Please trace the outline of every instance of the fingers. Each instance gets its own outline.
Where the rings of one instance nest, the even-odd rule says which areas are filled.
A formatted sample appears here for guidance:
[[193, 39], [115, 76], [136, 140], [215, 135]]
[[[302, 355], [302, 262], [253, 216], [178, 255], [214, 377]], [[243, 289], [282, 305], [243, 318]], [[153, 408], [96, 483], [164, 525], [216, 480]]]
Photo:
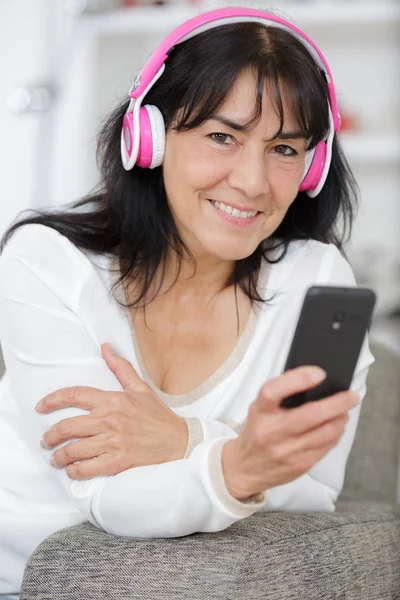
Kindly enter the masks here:
[[130, 362], [114, 352], [108, 343], [103, 343], [101, 347], [102, 354], [108, 365], [116, 376], [125, 391], [131, 390], [134, 391], [143, 391], [149, 387], [138, 374]]
[[77, 441], [71, 442], [65, 445], [53, 453], [50, 459], [51, 465], [59, 468], [75, 462], [97, 457], [104, 453], [104, 440], [100, 436], [96, 436]]
[[271, 450], [273, 458], [280, 463], [282, 469], [288, 473], [291, 478], [287, 481], [291, 481], [293, 477], [298, 477], [307, 472], [332, 449], [337, 446], [345, 430], [349, 418], [347, 414], [331, 422], [325, 424], [311, 432], [295, 438], [290, 438], [287, 442], [277, 445]]
[[77, 480], [84, 480], [99, 476], [109, 476], [118, 474], [127, 469], [130, 465], [124, 465], [115, 460], [112, 455], [106, 454], [88, 460], [84, 460], [76, 464], [69, 464], [66, 468], [67, 475], [72, 479]]
[[285, 425], [285, 429], [288, 435], [299, 435], [320, 425], [325, 422], [329, 422], [335, 419], [342, 417], [350, 410], [360, 403], [360, 397], [358, 393], [349, 390], [341, 392], [320, 400], [312, 402], [308, 402], [299, 407], [289, 410], [287, 416]]
[[296, 461], [300, 455], [313, 455], [317, 451], [321, 451], [328, 446], [330, 448], [336, 446], [345, 431], [349, 418], [348, 413], [321, 425], [310, 431], [299, 436], [290, 438], [286, 443], [280, 445], [280, 451], [281, 456], [291, 458]]
[[35, 410], [40, 413], [48, 413], [58, 409], [69, 407], [73, 406], [88, 410], [91, 410], [97, 406], [104, 396], [104, 391], [92, 387], [78, 386], [74, 386], [72, 387], [63, 388], [46, 396], [35, 406]]
[[293, 477], [299, 477], [307, 472], [329, 452], [338, 444], [338, 440], [335, 440], [320, 447], [301, 452], [291, 450], [290, 457], [286, 459], [286, 469], [285, 469], [290, 476], [287, 480], [287, 482], [293, 481]]
[[275, 378], [267, 382], [261, 389], [256, 402], [265, 412], [274, 412], [281, 410], [280, 405], [283, 399], [296, 393], [305, 391], [321, 383], [326, 378], [326, 372], [318, 366], [304, 366], [293, 369], [287, 371]]
[[[35, 407], [35, 410], [40, 413], [48, 413], [59, 409], [73, 406], [87, 410], [91, 410], [99, 406], [104, 399], [105, 395], [110, 393], [96, 388], [85, 386], [70, 386], [72, 387], [63, 388], [48, 395], [39, 401]], [[150, 389], [137, 373], [132, 365], [125, 359], [112, 352], [108, 344], [103, 344], [101, 347], [103, 356], [111, 369], [117, 377], [125, 391], [145, 392]]]
[[64, 442], [69, 439], [80, 438], [101, 434], [104, 429], [104, 426], [101, 421], [92, 415], [82, 415], [75, 417], [69, 418], [58, 422], [45, 432], [41, 440], [40, 445], [46, 449], [50, 449]]

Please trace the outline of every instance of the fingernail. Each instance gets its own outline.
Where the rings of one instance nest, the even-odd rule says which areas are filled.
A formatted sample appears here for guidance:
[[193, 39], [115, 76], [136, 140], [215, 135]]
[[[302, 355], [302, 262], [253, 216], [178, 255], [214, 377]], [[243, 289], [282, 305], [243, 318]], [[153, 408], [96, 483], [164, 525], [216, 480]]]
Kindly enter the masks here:
[[351, 405], [354, 406], [358, 405], [361, 401], [361, 399], [360, 394], [356, 392], [352, 392], [352, 394]]
[[327, 374], [325, 370], [318, 366], [310, 366], [312, 367], [307, 367], [307, 372], [312, 382], [319, 382], [326, 378]]
[[48, 449], [51, 447], [45, 442], [44, 437], [43, 435], [40, 441], [40, 444], [42, 448], [47, 449]]
[[40, 401], [36, 404], [35, 409], [38, 412], [40, 412], [43, 407], [43, 403], [42, 400]]
[[113, 349], [109, 343], [105, 343], [106, 348], [107, 348], [112, 355], [115, 355], [115, 353]]
[[50, 465], [54, 467], [56, 467], [54, 455], [51, 455], [51, 456], [49, 460]]

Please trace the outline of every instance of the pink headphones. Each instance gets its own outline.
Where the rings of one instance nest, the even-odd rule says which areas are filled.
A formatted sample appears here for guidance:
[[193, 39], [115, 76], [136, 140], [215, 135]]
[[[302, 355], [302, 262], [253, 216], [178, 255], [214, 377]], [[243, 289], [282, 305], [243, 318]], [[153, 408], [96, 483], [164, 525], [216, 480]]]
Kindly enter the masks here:
[[326, 180], [331, 160], [333, 136], [340, 128], [340, 118], [332, 75], [329, 67], [320, 50], [306, 34], [294, 25], [272, 14], [259, 10], [243, 8], [229, 8], [209, 11], [187, 21], [171, 32], [152, 54], [141, 70], [129, 93], [130, 103], [124, 117], [121, 135], [121, 155], [124, 168], [129, 171], [136, 165], [145, 168], [154, 168], [162, 165], [165, 148], [165, 125], [161, 112], [156, 106], [150, 105], [141, 106], [142, 101], [150, 89], [162, 74], [165, 68], [165, 62], [172, 47], [200, 33], [221, 25], [242, 22], [256, 22], [290, 31], [304, 44], [326, 76], [329, 92], [329, 113], [330, 127], [327, 137], [312, 150], [307, 153], [304, 175], [299, 191], [306, 191], [310, 197], [315, 197], [321, 190]]

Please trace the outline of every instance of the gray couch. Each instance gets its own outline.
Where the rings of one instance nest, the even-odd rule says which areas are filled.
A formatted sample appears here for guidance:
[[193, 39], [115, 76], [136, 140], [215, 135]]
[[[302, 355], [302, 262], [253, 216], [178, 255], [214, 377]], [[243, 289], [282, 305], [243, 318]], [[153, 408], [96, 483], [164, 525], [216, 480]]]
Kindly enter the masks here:
[[207, 534], [199, 533], [182, 538], [164, 539], [137, 539], [111, 536], [88, 523], [58, 531], [43, 542], [30, 557], [24, 576], [21, 600], [242, 600], [400, 600], [400, 505], [396, 504], [396, 488], [398, 472], [400, 439], [400, 359], [383, 347], [374, 345], [372, 349], [377, 361], [370, 369], [367, 396], [364, 401], [356, 438], [348, 463], [345, 486], [339, 499], [335, 513], [290, 513], [278, 512], [253, 515], [220, 532]]

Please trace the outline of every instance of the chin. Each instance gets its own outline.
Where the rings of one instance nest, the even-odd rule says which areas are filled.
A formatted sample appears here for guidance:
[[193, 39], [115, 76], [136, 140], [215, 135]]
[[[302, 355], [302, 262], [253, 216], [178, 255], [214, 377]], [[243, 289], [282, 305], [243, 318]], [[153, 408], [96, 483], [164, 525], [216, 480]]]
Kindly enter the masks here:
[[256, 250], [257, 246], [248, 250], [238, 248], [238, 243], [235, 248], [229, 247], [221, 248], [223, 247], [216, 248], [212, 248], [206, 249], [209, 253], [219, 259], [227, 261], [236, 261], [244, 259], [251, 255]]

